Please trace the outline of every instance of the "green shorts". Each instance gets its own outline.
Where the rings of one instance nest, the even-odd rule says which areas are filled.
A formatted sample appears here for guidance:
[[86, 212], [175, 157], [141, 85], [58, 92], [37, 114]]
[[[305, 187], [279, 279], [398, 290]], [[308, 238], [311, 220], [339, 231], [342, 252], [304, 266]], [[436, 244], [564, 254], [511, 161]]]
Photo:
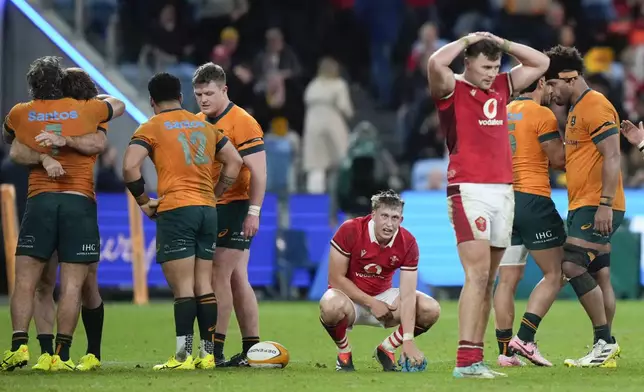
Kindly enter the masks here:
[[19, 236], [16, 251], [16, 256], [30, 256], [47, 262], [57, 249], [59, 262], [80, 263], [91, 263], [98, 262], [100, 258], [100, 237], [97, 218], [97, 206], [94, 200], [80, 195], [64, 193], [47, 192], [28, 198], [24, 215], [21, 223]]
[[217, 206], [218, 223], [219, 232], [217, 236], [217, 247], [231, 249], [246, 250], [250, 248], [251, 238], [245, 238], [241, 235], [243, 223], [248, 213], [248, 209], [250, 204], [248, 200], [240, 200], [231, 202], [227, 204], [221, 204]]
[[542, 250], [560, 246], [564, 244], [566, 237], [563, 221], [556, 209], [554, 202], [548, 197], [515, 191], [515, 212], [513, 226], [511, 245], [523, 245], [529, 250]]
[[569, 237], [577, 238], [597, 244], [604, 245], [610, 242], [611, 237], [623, 222], [625, 211], [613, 210], [612, 233], [606, 236], [598, 232], [593, 229], [596, 210], [598, 208], [594, 206], [584, 206], [568, 212], [567, 220], [568, 234]]
[[156, 219], [157, 262], [160, 263], [195, 256], [201, 259], [212, 260], [216, 248], [217, 228], [217, 208], [209, 206], [186, 206], [159, 213]]

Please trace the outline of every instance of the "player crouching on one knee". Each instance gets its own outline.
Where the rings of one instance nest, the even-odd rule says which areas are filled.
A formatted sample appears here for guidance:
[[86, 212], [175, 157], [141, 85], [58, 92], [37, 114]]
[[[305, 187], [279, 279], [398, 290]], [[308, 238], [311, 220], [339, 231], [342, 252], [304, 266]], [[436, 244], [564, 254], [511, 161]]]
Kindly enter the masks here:
[[[372, 214], [349, 220], [342, 224], [332, 239], [329, 260], [329, 288], [320, 300], [320, 320], [338, 348], [336, 371], [354, 371], [352, 353], [347, 331], [357, 325], [377, 326], [387, 328], [398, 326], [376, 349], [374, 355], [385, 371], [396, 371], [395, 350], [402, 345], [401, 364], [404, 370], [423, 370], [426, 364], [424, 356], [413, 341], [415, 337], [426, 332], [439, 319], [440, 309], [438, 302], [426, 294], [416, 291], [419, 253], [416, 240], [412, 234], [400, 225], [402, 221], [403, 200], [394, 191], [385, 191], [372, 196]], [[400, 288], [392, 288], [392, 278], [397, 269], [401, 269]]]

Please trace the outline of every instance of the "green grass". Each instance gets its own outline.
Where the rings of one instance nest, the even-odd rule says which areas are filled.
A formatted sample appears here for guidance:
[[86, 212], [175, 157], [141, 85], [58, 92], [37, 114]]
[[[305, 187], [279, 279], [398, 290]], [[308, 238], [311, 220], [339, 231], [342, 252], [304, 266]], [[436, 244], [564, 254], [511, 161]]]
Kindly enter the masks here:
[[[490, 380], [455, 380], [451, 377], [457, 340], [456, 302], [442, 302], [442, 316], [437, 325], [428, 333], [418, 339], [419, 347], [429, 359], [429, 367], [425, 372], [384, 374], [371, 357], [374, 348], [387, 334], [385, 330], [358, 326], [350, 335], [357, 372], [352, 374], [339, 374], [334, 371], [335, 347], [319, 323], [317, 305], [313, 303], [261, 303], [261, 338], [280, 342], [290, 351], [291, 362], [286, 369], [228, 369], [187, 372], [153, 372], [150, 367], [166, 360], [174, 351], [172, 308], [170, 303], [156, 303], [146, 306], [123, 304], [107, 304], [103, 348], [103, 369], [91, 373], [43, 374], [32, 372], [26, 367], [11, 373], [0, 373], [0, 391], [28, 391], [65, 392], [86, 390], [95, 387], [100, 391], [136, 392], [145, 390], [164, 391], [192, 390], [197, 391], [331, 391], [362, 391], [421, 390], [450, 391], [476, 387], [476, 392], [505, 390], [520, 391], [642, 391], [644, 381], [644, 353], [641, 322], [642, 302], [619, 302], [614, 331], [622, 347], [622, 356], [616, 369], [569, 369], [562, 366], [564, 358], [576, 358], [585, 354], [592, 337], [592, 329], [580, 305], [571, 301], [558, 301], [541, 325], [538, 335], [541, 351], [556, 365], [552, 368], [527, 367], [507, 370], [509, 378]], [[9, 310], [5, 305], [0, 310], [0, 345], [3, 350], [9, 346], [11, 333]], [[240, 349], [240, 337], [235, 325], [231, 325], [225, 353], [230, 356]], [[85, 351], [84, 328], [79, 324], [72, 350], [73, 359], [77, 360]], [[491, 323], [485, 349], [487, 361], [494, 363], [498, 352]], [[39, 353], [35, 332], [32, 328], [30, 345], [32, 364]], [[522, 314], [525, 304], [517, 303], [517, 313]]]

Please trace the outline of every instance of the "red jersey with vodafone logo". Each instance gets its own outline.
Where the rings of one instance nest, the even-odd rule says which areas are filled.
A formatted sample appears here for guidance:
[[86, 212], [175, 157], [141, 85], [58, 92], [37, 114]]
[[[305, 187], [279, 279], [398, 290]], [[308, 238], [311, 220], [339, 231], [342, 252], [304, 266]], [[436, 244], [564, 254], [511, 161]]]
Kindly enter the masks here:
[[374, 223], [370, 215], [349, 220], [343, 223], [336, 233], [331, 241], [331, 245], [342, 254], [349, 257], [349, 265], [346, 276], [362, 291], [371, 296], [377, 295], [392, 287], [392, 279], [396, 270], [416, 271], [418, 267], [419, 254], [417, 242], [411, 233], [401, 226], [386, 246], [381, 246], [377, 241], [375, 233]]
[[483, 90], [464, 80], [461, 75], [456, 75], [455, 89], [452, 93], [436, 102], [438, 110], [440, 126], [446, 137], [447, 146], [449, 151], [448, 184], [470, 183], [509, 184], [513, 183], [512, 157], [508, 131], [506, 106], [512, 93], [512, 81], [509, 73], [502, 73], [497, 76], [489, 90]]

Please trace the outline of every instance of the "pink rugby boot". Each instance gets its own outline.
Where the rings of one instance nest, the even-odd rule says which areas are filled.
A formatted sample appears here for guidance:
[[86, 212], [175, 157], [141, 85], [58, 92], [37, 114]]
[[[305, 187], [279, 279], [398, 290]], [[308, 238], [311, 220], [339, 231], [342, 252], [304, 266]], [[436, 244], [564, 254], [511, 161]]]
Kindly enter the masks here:
[[527, 359], [534, 364], [538, 366], [552, 367], [552, 363], [543, 357], [540, 352], [535, 342], [525, 342], [521, 340], [515, 335], [510, 342], [508, 346], [511, 349], [516, 353], [522, 356]]

